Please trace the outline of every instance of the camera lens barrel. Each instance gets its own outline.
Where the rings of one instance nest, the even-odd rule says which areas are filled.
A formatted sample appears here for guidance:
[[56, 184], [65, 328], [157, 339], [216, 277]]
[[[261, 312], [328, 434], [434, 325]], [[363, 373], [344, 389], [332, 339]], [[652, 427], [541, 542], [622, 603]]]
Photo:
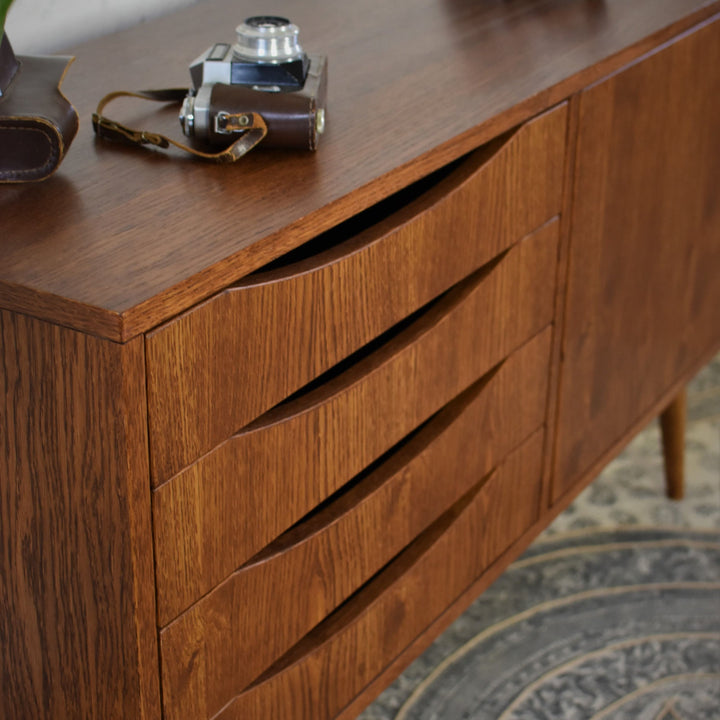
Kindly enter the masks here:
[[236, 28], [237, 39], [232, 51], [236, 57], [259, 63], [282, 63], [300, 59], [304, 57], [304, 53], [298, 39], [299, 35], [299, 28], [285, 18], [273, 16], [257, 16], [249, 18]]

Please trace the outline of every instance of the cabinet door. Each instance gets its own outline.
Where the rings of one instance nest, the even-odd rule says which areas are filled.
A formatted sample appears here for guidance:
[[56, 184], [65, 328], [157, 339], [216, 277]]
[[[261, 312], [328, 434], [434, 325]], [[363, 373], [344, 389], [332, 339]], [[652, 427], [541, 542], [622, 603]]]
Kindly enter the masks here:
[[581, 93], [561, 384], [554, 496], [559, 497], [661, 399], [662, 395], [720, 343], [720, 22], [717, 17]]

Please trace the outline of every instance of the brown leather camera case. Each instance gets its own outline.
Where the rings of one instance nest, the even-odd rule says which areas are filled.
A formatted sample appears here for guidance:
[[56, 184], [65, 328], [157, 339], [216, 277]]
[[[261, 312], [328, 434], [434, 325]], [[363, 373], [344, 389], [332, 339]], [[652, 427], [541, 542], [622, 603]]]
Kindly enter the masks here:
[[74, 108], [60, 91], [59, 87], [72, 58], [64, 57], [15, 57], [8, 39], [4, 34], [0, 47], [0, 183], [36, 181], [44, 179], [55, 171], [76, 134], [78, 127], [78, 117]]

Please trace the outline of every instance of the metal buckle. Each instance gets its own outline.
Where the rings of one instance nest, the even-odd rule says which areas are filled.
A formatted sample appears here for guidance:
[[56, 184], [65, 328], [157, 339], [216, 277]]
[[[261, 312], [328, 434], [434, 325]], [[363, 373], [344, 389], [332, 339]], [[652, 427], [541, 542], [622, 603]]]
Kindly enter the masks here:
[[215, 116], [214, 121], [214, 129], [217, 134], [232, 134], [246, 131], [252, 127], [253, 123], [251, 115], [247, 113], [233, 114], [223, 111], [219, 111]]

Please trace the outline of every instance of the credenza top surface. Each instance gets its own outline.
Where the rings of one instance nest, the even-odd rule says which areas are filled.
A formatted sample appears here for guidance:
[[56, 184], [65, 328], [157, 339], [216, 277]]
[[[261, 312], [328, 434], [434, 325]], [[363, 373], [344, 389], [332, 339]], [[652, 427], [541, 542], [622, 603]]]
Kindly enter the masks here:
[[[93, 137], [90, 116], [100, 97], [111, 90], [188, 85], [187, 64], [214, 41], [232, 41], [235, 26], [258, 8], [245, 0], [211, 0], [71, 50], [76, 57], [62, 88], [81, 114], [81, 129], [59, 171], [45, 183], [0, 187], [0, 307], [23, 312], [115, 340], [126, 340], [179, 313], [252, 270], [532, 116], [720, 9], [718, 0], [438, 0], [359, 0], [349, 3], [278, 0], [271, 11], [288, 15], [300, 28], [305, 50], [329, 55], [328, 127], [317, 153], [256, 150], [233, 166], [221, 166], [100, 141]], [[111, 106], [109, 114], [142, 127], [180, 135], [176, 107], [160, 109], [130, 103]]]

